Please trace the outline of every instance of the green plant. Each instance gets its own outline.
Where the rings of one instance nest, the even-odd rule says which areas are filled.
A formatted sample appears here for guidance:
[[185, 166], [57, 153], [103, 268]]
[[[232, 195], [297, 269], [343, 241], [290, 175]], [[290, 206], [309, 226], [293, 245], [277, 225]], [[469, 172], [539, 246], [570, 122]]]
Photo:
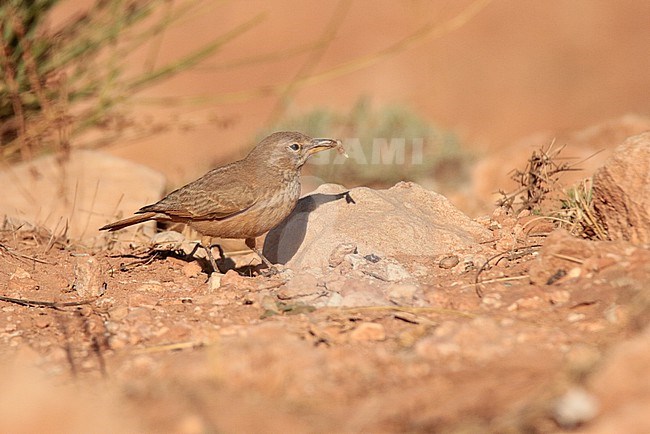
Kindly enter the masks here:
[[555, 214], [560, 225], [574, 235], [589, 239], [606, 240], [608, 239], [606, 228], [599, 220], [596, 216], [593, 206], [593, 188], [591, 179], [585, 179], [565, 191], [565, 196], [561, 201], [561, 208]]

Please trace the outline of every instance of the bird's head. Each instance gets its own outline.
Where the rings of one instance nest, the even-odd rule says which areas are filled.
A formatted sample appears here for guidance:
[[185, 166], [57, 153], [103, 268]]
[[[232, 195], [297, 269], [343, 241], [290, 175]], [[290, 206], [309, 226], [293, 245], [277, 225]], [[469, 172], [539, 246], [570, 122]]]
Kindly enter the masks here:
[[285, 169], [300, 169], [306, 162], [310, 156], [318, 152], [340, 146], [340, 141], [327, 138], [312, 138], [304, 134], [297, 132], [276, 132], [265, 138], [252, 150], [247, 158], [251, 158], [260, 159], [267, 162], [271, 166], [275, 166]]

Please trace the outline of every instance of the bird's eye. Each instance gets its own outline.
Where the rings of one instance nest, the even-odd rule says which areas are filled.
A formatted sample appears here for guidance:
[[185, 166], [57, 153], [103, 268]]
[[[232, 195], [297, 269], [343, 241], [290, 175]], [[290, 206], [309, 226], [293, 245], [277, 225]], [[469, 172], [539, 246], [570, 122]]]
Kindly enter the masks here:
[[296, 143], [294, 143], [289, 146], [289, 147], [291, 150], [296, 151], [300, 150], [301, 147], [300, 144]]

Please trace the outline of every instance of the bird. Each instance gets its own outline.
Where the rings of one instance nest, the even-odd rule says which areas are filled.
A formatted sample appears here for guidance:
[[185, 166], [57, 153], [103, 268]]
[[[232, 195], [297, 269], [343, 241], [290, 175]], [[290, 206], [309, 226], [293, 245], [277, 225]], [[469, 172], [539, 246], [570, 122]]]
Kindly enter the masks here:
[[336, 149], [345, 154], [340, 140], [325, 138], [312, 138], [300, 132], [284, 131], [273, 133], [259, 142], [243, 159], [215, 168], [199, 178], [173, 191], [156, 203], [144, 206], [135, 212], [133, 216], [107, 224], [98, 230], [115, 231], [133, 225], [152, 220], [160, 222], [175, 222], [187, 224], [203, 236], [201, 244], [205, 249], [214, 272], [218, 269], [210, 248], [203, 240], [213, 237], [239, 239], [244, 239], [247, 246], [257, 254], [272, 274], [277, 270], [256, 246], [256, 238], [280, 224], [295, 208], [301, 193], [300, 173], [303, 166], [313, 154], [330, 149]]

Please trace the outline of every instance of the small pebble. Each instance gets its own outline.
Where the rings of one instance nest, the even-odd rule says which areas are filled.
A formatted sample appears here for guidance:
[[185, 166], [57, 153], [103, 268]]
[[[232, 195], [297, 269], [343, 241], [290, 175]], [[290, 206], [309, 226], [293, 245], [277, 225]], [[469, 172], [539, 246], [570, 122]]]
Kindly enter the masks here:
[[127, 295], [127, 301], [129, 306], [143, 306], [152, 307], [157, 305], [160, 301], [160, 297], [156, 295], [152, 294], [145, 293], [139, 292], [135, 292]]
[[9, 280], [18, 279], [30, 279], [31, 277], [30, 273], [29, 273], [20, 267], [17, 267], [14, 273], [12, 273], [9, 279]]
[[298, 274], [280, 289], [276, 293], [277, 297], [282, 300], [287, 300], [311, 295], [317, 293], [319, 290], [317, 278], [312, 274], [308, 272], [303, 272]]
[[384, 326], [380, 324], [371, 322], [361, 322], [355, 329], [350, 332], [350, 338], [355, 341], [382, 341], [386, 339], [386, 332]]
[[343, 301], [343, 297], [338, 293], [334, 292], [332, 292], [329, 297], [327, 301], [326, 306], [331, 307], [337, 307], [341, 306]]
[[405, 268], [398, 264], [389, 263], [386, 265], [385, 280], [392, 282], [396, 282], [406, 280], [411, 278], [410, 274]]
[[488, 294], [483, 297], [481, 301], [482, 303], [483, 304], [492, 308], [499, 308], [504, 304], [501, 300], [501, 295], [497, 293], [498, 294]]
[[553, 417], [560, 426], [564, 428], [572, 428], [589, 421], [597, 415], [598, 411], [598, 403], [596, 398], [583, 389], [578, 387], [573, 387], [557, 400], [553, 409]]
[[242, 286], [246, 286], [246, 278], [239, 275], [236, 271], [232, 270], [228, 270], [225, 274], [222, 275], [220, 280], [221, 286], [230, 285], [236, 286], [240, 285]]
[[341, 243], [333, 249], [330, 255], [328, 263], [330, 267], [334, 268], [341, 264], [344, 260], [346, 255], [356, 253], [357, 249], [356, 245], [352, 243]]
[[405, 284], [395, 283], [390, 285], [388, 289], [388, 293], [390, 300], [402, 303], [411, 303], [414, 299], [416, 293], [418, 289], [417, 285], [409, 284]]
[[182, 271], [185, 276], [189, 278], [194, 278], [200, 275], [202, 270], [200, 265], [195, 261], [193, 261], [188, 263], [183, 266]]
[[441, 259], [439, 262], [439, 267], [445, 269], [450, 269], [454, 267], [459, 264], [460, 261], [457, 255], [452, 255]]
[[105, 287], [102, 274], [102, 268], [99, 262], [93, 257], [77, 257], [75, 261], [74, 270], [74, 288], [80, 297], [97, 297], [103, 295], [105, 290]]
[[126, 318], [129, 312], [128, 306], [120, 305], [109, 311], [109, 316], [111, 320], [116, 321], [120, 321]]
[[365, 256], [364, 257], [365, 259], [371, 263], [376, 263], [380, 261], [381, 259], [382, 258], [373, 253], [372, 253]]
[[138, 292], [159, 293], [165, 291], [165, 287], [163, 286], [161, 282], [155, 281], [149, 281], [139, 286], [135, 289]]
[[577, 313], [573, 312], [575, 313], [570, 313], [567, 317], [567, 321], [570, 322], [577, 322], [582, 320], [586, 318], [586, 315], [581, 313]]
[[217, 272], [213, 272], [210, 276], [208, 280], [208, 283], [209, 291], [214, 291], [220, 288], [221, 286], [223, 274]]
[[557, 290], [559, 291], [554, 291], [550, 293], [549, 292], [548, 299], [553, 305], [562, 305], [566, 303], [570, 300], [571, 296], [570, 292], [565, 290]]
[[353, 269], [355, 269], [367, 263], [367, 261], [364, 257], [357, 253], [349, 253], [351, 254], [346, 254], [344, 257], [345, 261], [346, 261], [352, 265]]
[[45, 315], [39, 315], [34, 321], [35, 326], [39, 328], [46, 328], [50, 326], [52, 322], [51, 318], [49, 316]]

